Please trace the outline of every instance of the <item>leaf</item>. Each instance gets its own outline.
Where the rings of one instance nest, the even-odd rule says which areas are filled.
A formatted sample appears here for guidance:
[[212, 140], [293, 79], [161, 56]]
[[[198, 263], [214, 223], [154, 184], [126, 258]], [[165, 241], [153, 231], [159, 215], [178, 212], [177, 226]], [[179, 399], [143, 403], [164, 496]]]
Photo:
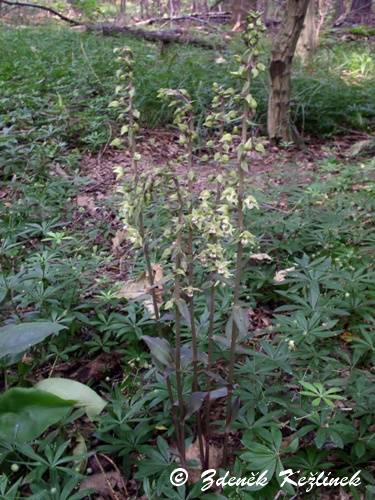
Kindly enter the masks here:
[[274, 277], [274, 282], [277, 284], [283, 283], [284, 282], [287, 275], [288, 274], [295, 271], [295, 267], [291, 267], [286, 269], [277, 271]]
[[106, 405], [107, 404], [97, 393], [87, 386], [79, 382], [73, 380], [57, 377], [55, 378], [48, 378], [37, 383], [35, 387], [39, 389], [55, 395], [63, 399], [71, 400], [72, 398], [75, 402], [75, 406], [82, 407], [89, 418], [93, 418], [100, 414]]
[[34, 345], [41, 342], [50, 335], [60, 332], [65, 327], [56, 323], [44, 321], [44, 322], [25, 323], [8, 325], [0, 328], [0, 359], [9, 355], [14, 355], [25, 351]]
[[142, 336], [141, 339], [145, 341], [150, 350], [152, 356], [163, 365], [166, 367], [171, 367], [173, 364], [172, 348], [167, 340], [162, 338], [147, 336]]
[[175, 302], [179, 310], [179, 311], [187, 326], [191, 329], [192, 326], [190, 313], [188, 307], [187, 303], [182, 299], [179, 299], [175, 301]]
[[191, 393], [187, 401], [186, 405], [186, 409], [185, 420], [188, 418], [201, 408], [203, 403], [205, 399], [209, 397], [211, 401], [227, 396], [229, 390], [225, 387], [210, 391], [199, 391]]
[[355, 445], [354, 446], [354, 451], [357, 457], [360, 458], [365, 454], [366, 448], [366, 447], [363, 441], [357, 441]]
[[[117, 298], [125, 298], [129, 300], [142, 300], [145, 308], [148, 312], [151, 318], [155, 318], [155, 313], [151, 291], [150, 283], [146, 273], [142, 273], [138, 280], [131, 280], [125, 283], [117, 294]], [[159, 305], [163, 302], [162, 294], [163, 288], [162, 284], [163, 278], [163, 267], [159, 264], [152, 264], [153, 280], [156, 300]]]
[[272, 257], [266, 253], [252, 253], [254, 254], [250, 254], [250, 259], [253, 260], [262, 262], [263, 261], [272, 261]]
[[260, 443], [252, 442], [251, 450], [241, 454], [241, 458], [249, 463], [252, 470], [267, 470], [272, 477], [276, 467], [277, 459], [274, 452], [266, 446]]
[[319, 283], [315, 280], [312, 280], [310, 284], [309, 293], [309, 300], [311, 307], [313, 310], [315, 309], [319, 299], [320, 295]]
[[120, 138], [116, 138], [112, 140], [110, 144], [111, 146], [119, 148], [122, 146], [122, 142]]
[[114, 489], [119, 490], [124, 490], [124, 481], [120, 473], [120, 472], [114, 470], [103, 472], [96, 473], [88, 477], [82, 482], [80, 486], [80, 490], [90, 490], [107, 498], [115, 498], [113, 495]]
[[86, 208], [90, 214], [95, 215], [96, 213], [97, 208], [95, 204], [94, 199], [88, 195], [80, 195], [76, 197], [76, 202], [79, 207]]
[[[197, 483], [201, 476], [202, 470], [202, 466], [200, 458], [200, 451], [199, 440], [198, 438], [188, 446], [186, 450], [186, 460], [188, 464], [189, 480], [192, 483]], [[223, 454], [223, 449], [215, 446], [212, 444], [208, 444], [209, 456], [209, 469], [219, 469], [222, 462]], [[206, 450], [207, 444], [203, 436], [203, 445]], [[201, 496], [197, 496], [196, 498], [201, 498]]]
[[72, 451], [72, 456], [76, 457], [80, 459], [78, 465], [80, 472], [84, 472], [86, 468], [87, 464], [87, 452], [88, 452], [86, 443], [85, 439], [82, 434], [78, 433], [76, 437], [75, 436], [76, 441], [76, 445], [74, 447]]
[[375, 149], [375, 140], [373, 137], [372, 139], [368, 139], [359, 141], [353, 144], [349, 149], [347, 153], [347, 156], [354, 157], [362, 154], [363, 153], [367, 153], [371, 152], [371, 150]]
[[33, 388], [13, 388], [0, 395], [0, 438], [9, 442], [15, 441], [19, 443], [23, 443], [34, 440], [49, 427], [67, 416], [75, 402], [67, 399], [62, 399], [55, 395]]
[[244, 309], [238, 306], [234, 306], [233, 308], [233, 312], [232, 313], [234, 322], [236, 325], [239, 333], [238, 338], [238, 340], [243, 339], [249, 335], [249, 321], [248, 317], [247, 310]]
[[121, 248], [121, 246], [123, 242], [126, 238], [127, 231], [125, 230], [117, 230], [114, 237], [112, 239], [112, 250], [111, 248], [112, 253], [118, 253], [118, 252]]
[[317, 432], [314, 440], [315, 444], [319, 450], [320, 449], [321, 449], [326, 441], [328, 436], [327, 435], [327, 431], [326, 429], [320, 428]]
[[228, 430], [230, 429], [238, 414], [240, 409], [241, 403], [239, 396], [236, 396], [231, 402], [231, 407], [230, 418], [227, 420], [225, 428]]

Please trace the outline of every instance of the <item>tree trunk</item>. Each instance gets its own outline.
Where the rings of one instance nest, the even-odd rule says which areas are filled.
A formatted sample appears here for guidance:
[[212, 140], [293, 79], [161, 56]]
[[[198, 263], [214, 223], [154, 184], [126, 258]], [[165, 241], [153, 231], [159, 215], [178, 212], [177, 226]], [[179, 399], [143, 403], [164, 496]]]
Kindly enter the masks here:
[[335, 7], [334, 21], [335, 21], [345, 14], [345, 5], [344, 0], [336, 0]]
[[270, 77], [270, 88], [268, 104], [268, 134], [271, 140], [277, 142], [281, 140], [288, 141], [292, 141], [292, 134], [289, 115], [290, 109], [291, 79], [291, 75], [292, 63], [296, 47], [303, 25], [307, 10], [310, 0], [288, 0], [284, 20], [281, 28], [275, 40], [271, 54], [271, 60], [269, 69]]
[[300, 37], [299, 37], [296, 49], [296, 54], [300, 56], [304, 64], [307, 63], [315, 51], [318, 46], [320, 32], [329, 8], [329, 2], [326, 0], [311, 0], [307, 10], [303, 27]]

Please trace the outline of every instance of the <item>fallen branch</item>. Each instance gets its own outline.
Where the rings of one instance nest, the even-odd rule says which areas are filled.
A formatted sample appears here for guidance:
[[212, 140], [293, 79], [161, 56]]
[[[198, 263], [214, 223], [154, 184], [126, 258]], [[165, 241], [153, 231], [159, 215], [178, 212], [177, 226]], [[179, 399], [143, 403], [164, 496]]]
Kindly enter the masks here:
[[176, 22], [188, 20], [199, 22], [205, 24], [209, 22], [209, 20], [213, 20], [217, 19], [222, 20], [226, 20], [230, 18], [230, 12], [215, 12], [213, 13], [195, 13], [173, 17], [164, 17], [152, 18], [140, 21], [134, 24], [140, 26], [147, 26], [152, 24], [168, 22]]
[[151, 42], [161, 42], [165, 44], [173, 43], [188, 44], [209, 49], [218, 49], [223, 48], [223, 45], [219, 43], [215, 43], [205, 39], [195, 37], [179, 30], [159, 31], [149, 31], [125, 26], [121, 26], [109, 24], [99, 24], [95, 25], [88, 25], [85, 27], [87, 31], [101, 32], [105, 35], [114, 35], [120, 33], [126, 34], [137, 38], [141, 38]]
[[69, 24], [77, 26], [83, 24], [73, 19], [69, 18], [62, 14], [52, 8], [51, 8], [41, 5], [15, 1], [4, 0], [0, 0], [0, 4], [9, 5], [7, 6], [16, 7], [21, 7], [34, 8], [42, 10], [47, 12], [69, 23]]
[[100, 24], [86, 25], [73, 19], [69, 18], [62, 14], [51, 8], [36, 4], [31, 4], [23, 2], [4, 0], [0, 0], [0, 5], [3, 4], [15, 7], [19, 7], [36, 8], [45, 11], [54, 15], [73, 26], [77, 26], [86, 31], [100, 32], [104, 35], [113, 35], [118, 33], [122, 33], [152, 42], [161, 42], [165, 44], [173, 43], [188, 44], [210, 49], [222, 48], [222, 45], [190, 35], [178, 30], [162, 31], [149, 31], [125, 26], [121, 26], [110, 24]]

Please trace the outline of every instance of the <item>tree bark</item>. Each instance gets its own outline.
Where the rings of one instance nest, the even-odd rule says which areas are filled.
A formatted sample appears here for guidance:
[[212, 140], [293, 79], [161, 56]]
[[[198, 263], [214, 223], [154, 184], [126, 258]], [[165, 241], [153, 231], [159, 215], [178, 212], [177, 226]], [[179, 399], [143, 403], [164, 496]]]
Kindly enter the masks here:
[[320, 32], [329, 8], [329, 2], [326, 0], [311, 0], [307, 10], [302, 31], [298, 40], [296, 50], [296, 54], [299, 55], [304, 63], [308, 62], [318, 46]]
[[257, 2], [256, 0], [232, 0], [231, 4], [232, 20], [233, 30], [236, 31], [242, 29], [246, 21], [246, 17], [249, 11], [256, 10]]
[[291, 72], [293, 59], [296, 47], [303, 25], [310, 0], [288, 0], [284, 20], [281, 28], [275, 39], [271, 53], [271, 58], [269, 70], [270, 78], [270, 88], [268, 104], [268, 134], [271, 140], [275, 142], [286, 141], [291, 141], [293, 137], [291, 128], [290, 119]]
[[113, 35], [118, 33], [122, 33], [149, 41], [154, 42], [160, 42], [165, 45], [171, 43], [188, 44], [197, 46], [208, 49], [219, 49], [224, 47], [222, 44], [213, 42], [187, 34], [179, 30], [161, 31], [151, 31], [134, 28], [126, 26], [121, 26], [110, 24], [98, 24], [86, 25], [67, 17], [52, 9], [40, 5], [21, 2], [13, 2], [6, 0], [0, 0], [0, 5], [3, 4], [14, 6], [37, 8], [48, 12], [56, 16], [72, 25], [76, 26], [83, 31], [92, 31], [101, 32], [105, 35]]
[[335, 22], [345, 14], [345, 5], [344, 0], [336, 0], [335, 7], [334, 20]]
[[111, 24], [96, 24], [92, 25], [88, 25], [84, 26], [87, 31], [92, 31], [101, 32], [105, 35], [114, 35], [120, 33], [122, 33], [152, 42], [160, 42], [164, 44], [176, 43], [181, 44], [189, 44], [208, 49], [218, 49], [223, 48], [223, 45], [219, 43], [214, 43], [210, 41], [190, 35], [178, 30], [160, 31], [149, 31], [126, 26], [119, 26]]

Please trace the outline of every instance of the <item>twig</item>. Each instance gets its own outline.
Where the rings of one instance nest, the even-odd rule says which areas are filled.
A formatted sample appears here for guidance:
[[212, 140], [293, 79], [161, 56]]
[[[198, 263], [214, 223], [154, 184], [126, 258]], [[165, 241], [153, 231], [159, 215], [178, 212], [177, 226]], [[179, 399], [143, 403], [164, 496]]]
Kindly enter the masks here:
[[121, 500], [114, 490], [110, 481], [109, 480], [103, 467], [96, 455], [94, 455], [94, 457], [103, 475], [107, 485], [109, 489], [110, 496], [115, 500]]
[[111, 459], [107, 456], [103, 454], [98, 454], [110, 463], [117, 472], [118, 472], [121, 483], [121, 485], [127, 496], [128, 494], [128, 492], [126, 487], [125, 482], [119, 469], [113, 460]]
[[78, 26], [83, 24], [73, 19], [69, 18], [52, 8], [41, 5], [36, 4], [32, 4], [24, 2], [20, 2], [5, 0], [0, 0], [0, 4], [3, 4], [8, 5], [14, 7], [21, 7], [34, 8], [46, 11], [47, 12], [56, 16], [72, 25]]

